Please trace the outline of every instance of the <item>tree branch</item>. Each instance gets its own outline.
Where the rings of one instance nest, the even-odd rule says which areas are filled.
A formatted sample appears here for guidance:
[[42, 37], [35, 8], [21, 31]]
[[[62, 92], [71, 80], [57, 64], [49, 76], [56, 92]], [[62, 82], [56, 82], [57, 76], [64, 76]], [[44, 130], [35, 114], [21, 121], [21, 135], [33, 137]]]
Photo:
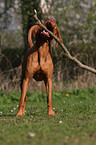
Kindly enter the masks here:
[[40, 21], [37, 16], [37, 14], [36, 10], [34, 10], [35, 14], [34, 17], [37, 21], [39, 26], [47, 31], [58, 43], [61, 47], [64, 52], [64, 56], [69, 59], [75, 62], [76, 64], [77, 62], [77, 65], [81, 68], [91, 72], [95, 74], [96, 74], [96, 69], [90, 67], [81, 63], [79, 60], [72, 56], [66, 47], [60, 40], [59, 38], [46, 28]]

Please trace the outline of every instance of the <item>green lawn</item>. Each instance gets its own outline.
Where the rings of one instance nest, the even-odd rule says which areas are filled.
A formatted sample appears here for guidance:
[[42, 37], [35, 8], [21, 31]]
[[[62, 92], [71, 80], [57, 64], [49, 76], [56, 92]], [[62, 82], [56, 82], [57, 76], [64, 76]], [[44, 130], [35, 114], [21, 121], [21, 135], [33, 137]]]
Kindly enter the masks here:
[[16, 118], [17, 108], [17, 106], [19, 103], [20, 94], [15, 92], [10, 92], [12, 93], [7, 94], [7, 92], [0, 92], [0, 145], [96, 145], [96, 86], [92, 87], [94, 88], [87, 88], [87, 89], [68, 92], [65, 90], [63, 90], [59, 92], [53, 92], [53, 105], [56, 116], [54, 117], [49, 117], [47, 114], [47, 102], [46, 93], [41, 94], [37, 92], [31, 93], [27, 93], [28, 98], [27, 102], [26, 111], [26, 115], [22, 118]]

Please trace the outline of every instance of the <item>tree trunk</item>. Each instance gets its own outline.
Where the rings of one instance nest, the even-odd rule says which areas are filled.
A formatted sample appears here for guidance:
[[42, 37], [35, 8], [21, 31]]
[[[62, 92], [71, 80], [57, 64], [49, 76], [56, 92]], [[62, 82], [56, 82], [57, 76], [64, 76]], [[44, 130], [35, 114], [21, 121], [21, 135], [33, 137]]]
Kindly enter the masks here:
[[32, 27], [35, 23], [36, 25], [36, 21], [33, 16], [34, 16], [34, 10], [35, 8], [38, 12], [38, 16], [41, 21], [42, 16], [42, 12], [40, 6], [40, 0], [34, 0], [36, 1], [29, 0], [25, 1], [27, 0], [21, 0], [21, 5], [22, 17], [23, 31], [24, 45], [25, 43], [25, 50], [29, 48], [28, 41], [28, 32], [31, 26]]

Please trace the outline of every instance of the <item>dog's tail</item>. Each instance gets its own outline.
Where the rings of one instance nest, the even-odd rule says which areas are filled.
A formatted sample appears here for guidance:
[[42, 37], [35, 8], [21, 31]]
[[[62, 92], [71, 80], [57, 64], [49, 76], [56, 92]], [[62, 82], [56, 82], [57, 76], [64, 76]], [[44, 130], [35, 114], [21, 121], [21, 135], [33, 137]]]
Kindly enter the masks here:
[[28, 41], [31, 49], [33, 46], [33, 44], [31, 36], [33, 32], [33, 36], [35, 37], [36, 36], [37, 28], [40, 26], [37, 25], [35, 25], [31, 27], [28, 33]]

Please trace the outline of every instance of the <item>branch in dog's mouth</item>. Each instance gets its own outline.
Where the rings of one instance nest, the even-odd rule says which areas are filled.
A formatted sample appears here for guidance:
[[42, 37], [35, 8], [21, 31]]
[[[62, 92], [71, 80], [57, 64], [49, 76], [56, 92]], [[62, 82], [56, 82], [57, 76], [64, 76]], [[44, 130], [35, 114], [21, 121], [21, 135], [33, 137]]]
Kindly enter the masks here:
[[[52, 32], [53, 30], [52, 25], [49, 21], [46, 25], [47, 29]], [[40, 33], [47, 36], [48, 37], [50, 37], [49, 33], [45, 30], [44, 30]]]

